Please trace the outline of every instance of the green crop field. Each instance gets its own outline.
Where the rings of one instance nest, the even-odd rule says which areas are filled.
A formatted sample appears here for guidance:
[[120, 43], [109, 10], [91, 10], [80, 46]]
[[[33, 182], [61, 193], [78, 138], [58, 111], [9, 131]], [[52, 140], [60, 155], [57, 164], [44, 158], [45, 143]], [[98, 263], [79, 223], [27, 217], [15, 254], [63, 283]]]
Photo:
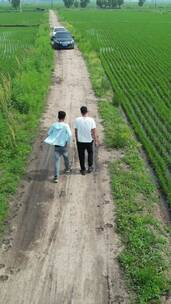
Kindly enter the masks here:
[[11, 12], [5, 13], [7, 12], [1, 12], [0, 15], [0, 25], [36, 25], [42, 23], [42, 18], [44, 18], [44, 14], [37, 12], [33, 12], [25, 11], [21, 13], [19, 12]]
[[60, 10], [61, 20], [66, 21], [73, 25], [76, 37], [80, 36], [91, 42], [91, 46], [98, 54], [110, 81], [114, 92], [115, 100], [120, 103], [147, 153], [149, 159], [157, 175], [161, 187], [171, 204], [171, 30], [171, 13], [164, 11], [135, 11], [83, 10]]
[[23, 52], [24, 53], [31, 48], [34, 42], [34, 36], [36, 32], [36, 29], [28, 28], [20, 29], [22, 28], [10, 28], [12, 29], [6, 28], [0, 28], [0, 57], [1, 71], [1, 75], [8, 74], [12, 75], [12, 77], [16, 70], [16, 68], [22, 60], [21, 61]]
[[13, 76], [18, 69], [21, 63], [27, 54], [29, 50], [33, 47], [36, 36], [38, 29], [37, 25], [42, 24], [45, 20], [45, 14], [36, 13], [36, 12], [12, 13], [1, 13], [0, 16], [0, 55], [1, 77], [8, 74], [8, 75]]

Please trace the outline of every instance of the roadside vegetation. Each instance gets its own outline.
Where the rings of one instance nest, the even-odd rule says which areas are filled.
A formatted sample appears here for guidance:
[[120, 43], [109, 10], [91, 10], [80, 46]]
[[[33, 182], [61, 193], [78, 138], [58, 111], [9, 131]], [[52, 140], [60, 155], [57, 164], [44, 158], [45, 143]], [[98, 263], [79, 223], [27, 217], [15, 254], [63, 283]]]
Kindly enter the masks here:
[[[151, 303], [156, 304], [161, 303], [169, 297], [169, 291], [171, 287], [170, 270], [170, 227], [165, 223], [160, 215], [160, 202], [158, 192], [150, 174], [150, 172], [141, 156], [141, 144], [137, 142], [122, 115], [120, 105], [125, 98], [126, 94], [129, 94], [130, 90], [128, 85], [124, 86], [127, 78], [130, 87], [131, 83], [130, 80], [132, 73], [129, 74], [122, 72], [122, 66], [123, 54], [113, 56], [111, 60], [107, 55], [105, 60], [99, 51], [99, 43], [95, 36], [97, 24], [92, 25], [91, 12], [88, 19], [86, 13], [69, 11], [59, 10], [60, 18], [74, 35], [80, 49], [85, 57], [90, 74], [93, 87], [96, 94], [99, 98], [98, 106], [100, 114], [103, 120], [106, 146], [110, 149], [118, 149], [120, 152], [120, 159], [110, 162], [109, 168], [111, 175], [111, 184], [114, 201], [116, 208], [116, 229], [120, 233], [124, 248], [118, 258], [124, 274], [127, 285], [135, 297], [131, 304], [135, 303], [140, 304]], [[107, 27], [100, 23], [106, 19], [102, 12], [101, 17], [97, 18], [100, 29], [97, 29], [102, 32]], [[101, 36], [107, 42], [112, 32], [106, 33]], [[104, 49], [112, 55], [112, 45], [105, 46]], [[119, 83], [121, 83], [123, 91], [120, 89], [117, 94], [117, 90], [113, 93], [114, 87], [118, 88]], [[118, 75], [113, 67], [113, 61], [116, 64]], [[121, 66], [117, 65], [117, 60], [121, 61]], [[136, 46], [136, 41], [132, 47]], [[110, 16], [110, 12], [108, 12], [108, 17]], [[112, 67], [110, 71], [110, 63]], [[128, 64], [126, 66], [128, 70]]]
[[[35, 27], [23, 28], [5, 28], [0, 27], [0, 37], [1, 41], [0, 52], [0, 63], [1, 67], [0, 84], [0, 231], [3, 231], [3, 223], [8, 211], [8, 201], [10, 197], [15, 191], [20, 178], [23, 173], [28, 155], [31, 150], [36, 130], [46, 97], [49, 83], [51, 77], [51, 73], [53, 61], [53, 53], [50, 46], [49, 39], [48, 13], [19, 13], [10, 13], [8, 17], [8, 24], [28, 24], [39, 24]], [[0, 25], [5, 25], [7, 14], [1, 13]]]

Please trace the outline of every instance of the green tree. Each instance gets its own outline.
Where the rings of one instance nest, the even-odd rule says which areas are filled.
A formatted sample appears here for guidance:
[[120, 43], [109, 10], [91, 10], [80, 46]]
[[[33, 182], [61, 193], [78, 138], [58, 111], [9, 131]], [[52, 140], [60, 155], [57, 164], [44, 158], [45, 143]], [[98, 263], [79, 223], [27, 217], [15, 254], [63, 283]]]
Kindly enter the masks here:
[[121, 5], [125, 4], [124, 3], [124, 0], [96, 0], [96, 5], [101, 8], [111, 8], [115, 9], [119, 7], [120, 9]]
[[101, 0], [96, 0], [96, 5], [101, 8], [103, 7], [103, 1]]
[[63, 0], [65, 7], [69, 8], [73, 5], [74, 1], [75, 0]]
[[100, 0], [96, 0], [96, 6], [101, 7], [101, 1]]
[[80, 7], [84, 8], [88, 5], [89, 1], [90, 0], [80, 0]]
[[116, 8], [118, 4], [118, 1], [116, 0], [111, 0], [109, 1], [111, 8]]
[[120, 9], [121, 5], [122, 5], [124, 4], [124, 0], [118, 0], [118, 5]]
[[76, 0], [74, 2], [74, 7], [77, 8], [78, 8], [79, 4], [79, 2], [80, 1]]
[[12, 6], [14, 9], [18, 9], [20, 5], [20, 0], [10, 0], [10, 2]]
[[144, 4], [145, 0], [139, 0], [138, 4], [141, 8]]

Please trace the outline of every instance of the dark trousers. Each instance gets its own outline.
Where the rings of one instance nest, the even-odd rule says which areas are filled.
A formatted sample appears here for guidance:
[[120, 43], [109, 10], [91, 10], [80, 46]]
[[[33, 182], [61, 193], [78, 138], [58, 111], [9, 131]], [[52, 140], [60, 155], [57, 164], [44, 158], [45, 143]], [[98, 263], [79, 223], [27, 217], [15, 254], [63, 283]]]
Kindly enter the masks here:
[[80, 163], [81, 170], [85, 171], [86, 167], [85, 169], [85, 152], [87, 149], [88, 155], [88, 165], [90, 168], [93, 164], [93, 140], [91, 143], [87, 143], [77, 142], [77, 146], [79, 159]]

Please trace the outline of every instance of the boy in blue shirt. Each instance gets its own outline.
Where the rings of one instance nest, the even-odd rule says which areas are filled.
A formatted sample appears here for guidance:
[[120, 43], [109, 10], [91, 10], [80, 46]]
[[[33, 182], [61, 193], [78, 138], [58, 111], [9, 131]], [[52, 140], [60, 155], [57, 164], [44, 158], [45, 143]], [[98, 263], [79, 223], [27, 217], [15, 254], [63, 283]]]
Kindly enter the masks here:
[[68, 173], [71, 171], [69, 162], [68, 149], [68, 145], [71, 141], [72, 134], [70, 128], [68, 124], [64, 123], [65, 118], [67, 114], [63, 111], [59, 111], [58, 114], [58, 122], [55, 122], [50, 128], [48, 132], [48, 136], [45, 140], [45, 143], [49, 144], [54, 146], [55, 161], [55, 165], [54, 172], [55, 170], [54, 178], [54, 182], [58, 184], [58, 180], [60, 173], [60, 159], [62, 155], [64, 159], [65, 168], [65, 172]]

